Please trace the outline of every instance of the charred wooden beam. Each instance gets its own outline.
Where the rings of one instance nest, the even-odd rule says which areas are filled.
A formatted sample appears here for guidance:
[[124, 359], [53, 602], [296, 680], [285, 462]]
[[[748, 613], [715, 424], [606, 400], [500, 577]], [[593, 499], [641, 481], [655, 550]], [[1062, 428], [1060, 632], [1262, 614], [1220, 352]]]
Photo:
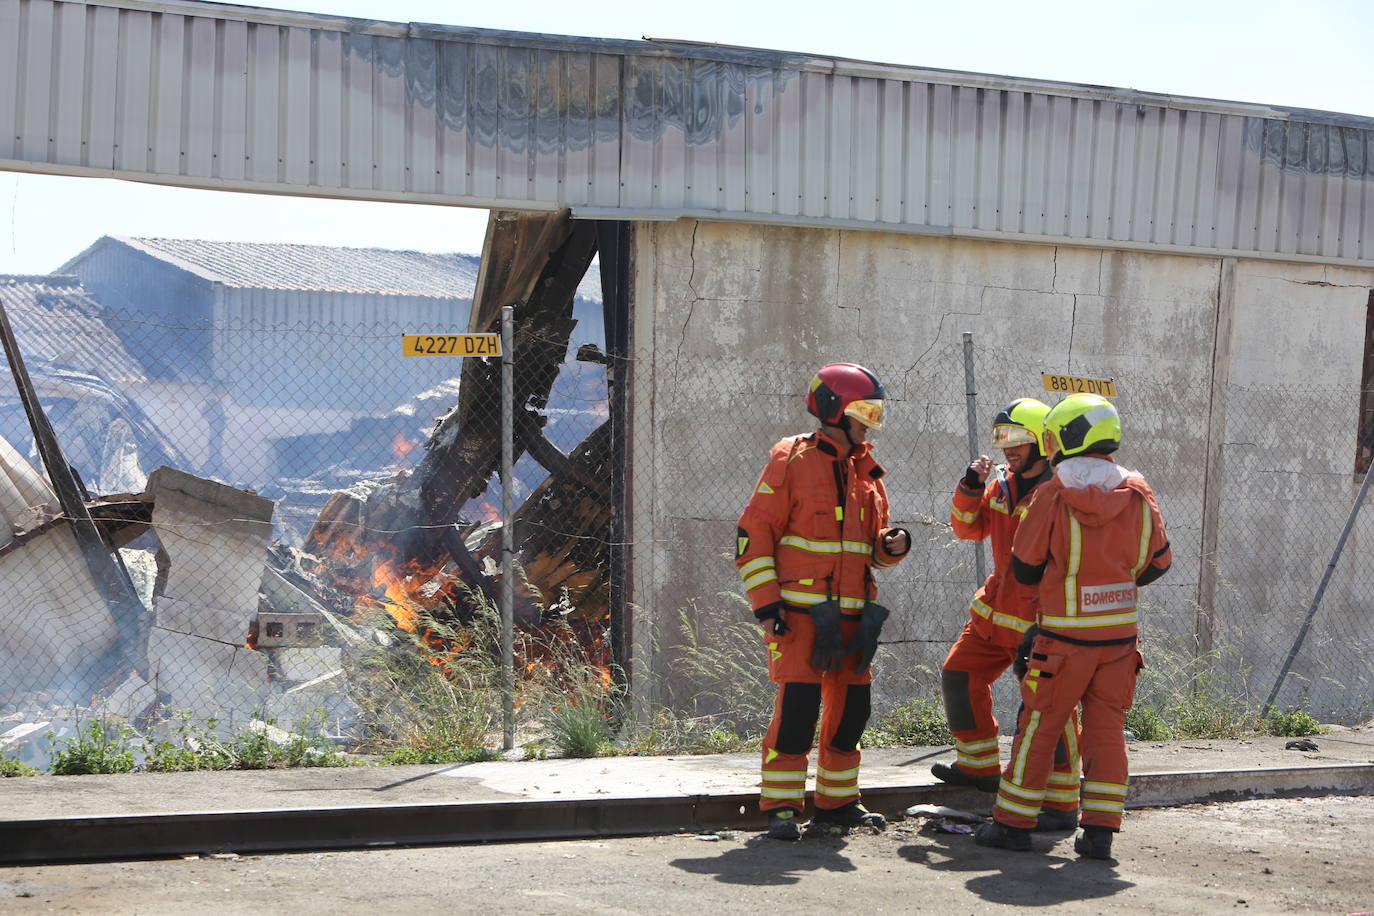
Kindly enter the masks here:
[[[475, 315], [482, 316], [488, 300], [508, 304], [492, 297], [528, 290], [525, 300], [516, 302], [513, 358], [517, 368], [514, 397], [517, 412], [525, 406], [544, 407], [566, 354], [574, 321], [571, 316], [574, 294], [596, 252], [596, 226], [563, 214], [493, 218], [480, 268], [506, 278], [501, 284], [489, 280], [482, 288], [488, 299], [475, 302]], [[500, 461], [500, 370], [499, 361], [470, 359], [464, 362], [458, 407], [441, 421], [413, 478], [418, 482], [423, 523], [434, 528], [455, 522], [464, 504], [485, 490]], [[412, 548], [409, 552], [420, 557], [426, 553]]]
[[587, 473], [583, 467], [573, 461], [545, 437], [536, 415], [528, 410], [520, 410], [514, 414], [515, 425], [514, 432], [516, 446], [527, 452], [547, 470], [554, 475], [580, 485], [604, 500], [610, 497], [610, 491], [603, 482]]
[[[605, 619], [608, 609], [610, 504], [603, 491], [595, 492], [580, 482], [581, 477], [605, 478], [609, 473], [612, 437], [611, 423], [602, 423], [567, 458], [578, 472], [562, 476], [552, 474], [522, 505], [514, 519], [518, 558], [529, 586], [553, 602], [566, 589], [575, 608], [573, 617], [597, 624]], [[474, 553], [483, 557], [499, 557], [500, 532], [490, 533]]]

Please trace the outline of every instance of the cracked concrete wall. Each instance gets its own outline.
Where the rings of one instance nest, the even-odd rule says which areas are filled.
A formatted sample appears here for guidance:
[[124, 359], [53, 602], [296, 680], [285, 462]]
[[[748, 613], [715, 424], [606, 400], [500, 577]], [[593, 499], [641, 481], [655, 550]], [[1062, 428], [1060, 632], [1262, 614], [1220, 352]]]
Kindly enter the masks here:
[[[1366, 319], [1374, 272], [1291, 263], [1240, 261], [1236, 273], [1234, 314], [1229, 342], [1229, 376], [1219, 454], [1223, 470], [1219, 504], [1216, 595], [1217, 647], [1242, 659], [1263, 700], [1269, 692], [1307, 612], [1363, 478], [1354, 474]], [[1374, 707], [1374, 683], [1367, 660], [1374, 656], [1374, 586], [1368, 572], [1374, 559], [1374, 507], [1366, 501], [1278, 702], [1281, 706], [1307, 698], [1316, 706], [1366, 714]]]
[[[973, 333], [979, 447], [994, 411], [1016, 396], [1043, 396], [1042, 371], [1116, 379], [1127, 436], [1119, 460], [1144, 472], [1159, 492], [1178, 560], [1172, 574], [1146, 591], [1152, 633], [1191, 643], [1195, 630], [1204, 539], [1203, 509], [1209, 462], [1224, 505], [1244, 482], [1232, 466], [1234, 449], [1211, 426], [1254, 430], [1254, 406], [1235, 394], [1214, 406], [1213, 358], [1227, 359], [1233, 385], [1285, 386], [1269, 417], [1309, 404], [1290, 389], [1299, 382], [1346, 386], [1349, 396], [1330, 419], [1346, 440], [1322, 441], [1288, 455], [1293, 463], [1323, 460], [1334, 469], [1353, 456], [1364, 305], [1374, 273], [1271, 262], [1242, 262], [1227, 303], [1231, 324], [1219, 323], [1223, 259], [854, 231], [763, 227], [687, 221], [641, 224], [636, 232], [633, 529], [637, 668], [663, 674], [672, 669], [672, 644], [680, 608], [708, 628], [747, 617], [732, 562], [732, 528], [774, 440], [815, 428], [803, 400], [814, 369], [831, 361], [859, 361], [878, 372], [890, 394], [888, 427], [875, 437], [878, 458], [888, 467], [894, 518], [916, 532], [916, 550], [900, 570], [879, 575], [883, 599], [896, 613], [885, 636], [879, 691], [893, 701], [930, 690], [946, 649], [964, 622], [975, 576], [970, 545], [952, 540], [947, 524], [949, 495], [968, 457], [962, 331]], [[1225, 581], [1263, 578], [1283, 550], [1242, 516], [1223, 512], [1218, 543]], [[1264, 646], [1246, 641], [1245, 650], [1282, 658], [1288, 643], [1275, 631]], [[648, 648], [656, 624], [661, 658]], [[1262, 524], [1292, 522], [1268, 512]], [[1291, 333], [1295, 347], [1275, 347]]]

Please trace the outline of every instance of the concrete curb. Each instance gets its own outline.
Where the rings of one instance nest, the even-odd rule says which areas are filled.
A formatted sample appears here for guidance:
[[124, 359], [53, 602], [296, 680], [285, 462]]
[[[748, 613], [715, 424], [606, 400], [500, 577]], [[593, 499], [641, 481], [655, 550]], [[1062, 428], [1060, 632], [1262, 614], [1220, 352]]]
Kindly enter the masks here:
[[[402, 804], [0, 820], [0, 864], [110, 860], [224, 852], [278, 852], [326, 849], [663, 834], [724, 829], [761, 830], [756, 792], [701, 795], [573, 798], [430, 804]], [[1129, 808], [1154, 807], [1266, 797], [1310, 797], [1374, 793], [1374, 764], [1159, 772], [1132, 775]], [[896, 814], [913, 804], [928, 803], [986, 810], [992, 796], [942, 784], [865, 786], [864, 801], [872, 809]]]

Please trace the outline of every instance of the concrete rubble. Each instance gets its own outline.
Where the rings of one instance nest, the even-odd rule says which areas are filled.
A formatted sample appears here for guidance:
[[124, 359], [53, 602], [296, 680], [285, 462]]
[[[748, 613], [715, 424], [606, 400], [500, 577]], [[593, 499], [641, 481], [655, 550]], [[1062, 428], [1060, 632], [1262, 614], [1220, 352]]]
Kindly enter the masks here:
[[[47, 765], [54, 742], [74, 733], [82, 722], [97, 714], [153, 728], [169, 715], [188, 715], [194, 721], [218, 720], [221, 731], [236, 732], [267, 720], [293, 726], [323, 710], [336, 729], [357, 715], [346, 695], [344, 646], [374, 645], [268, 563], [273, 502], [258, 495], [165, 466], [151, 473], [146, 491], [133, 498], [146, 504], [146, 532], [123, 531], [118, 555], [135, 588], [145, 619], [139, 634], [147, 645], [132, 657], [146, 658], [146, 669], [114, 664], [121, 634], [43, 475], [8, 443], [0, 439], [0, 574], [11, 594], [0, 615], [0, 752], [40, 768]], [[279, 629], [275, 638], [252, 642], [263, 627]], [[91, 671], [92, 659], [104, 659], [102, 670]]]

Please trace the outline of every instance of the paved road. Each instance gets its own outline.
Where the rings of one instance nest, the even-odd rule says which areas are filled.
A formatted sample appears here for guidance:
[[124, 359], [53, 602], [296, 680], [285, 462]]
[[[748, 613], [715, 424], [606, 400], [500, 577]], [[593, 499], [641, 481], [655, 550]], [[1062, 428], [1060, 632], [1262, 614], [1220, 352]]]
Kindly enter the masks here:
[[1067, 913], [1348, 913], [1374, 910], [1374, 796], [1249, 801], [1130, 811], [1113, 862], [1090, 862], [1074, 857], [1068, 834], [1040, 835], [1031, 854], [977, 848], [967, 836], [937, 832], [933, 822], [907, 818], [887, 831], [783, 844], [749, 833], [727, 834], [711, 841], [688, 835], [587, 841], [545, 842], [0, 868], [0, 913], [265, 914], [345, 913], [622, 914], [713, 913], [978, 913], [1033, 909]]

